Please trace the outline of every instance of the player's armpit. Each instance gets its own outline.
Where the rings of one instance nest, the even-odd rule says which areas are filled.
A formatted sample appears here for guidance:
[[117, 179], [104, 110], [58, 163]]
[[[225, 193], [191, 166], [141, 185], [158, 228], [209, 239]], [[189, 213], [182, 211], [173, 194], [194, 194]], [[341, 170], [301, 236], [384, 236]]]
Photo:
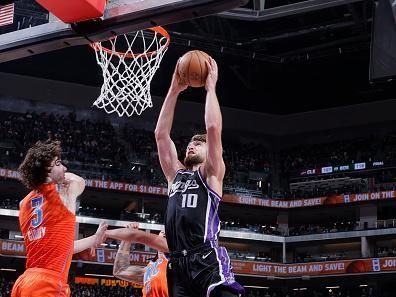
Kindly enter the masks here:
[[207, 159], [205, 165], [205, 171], [204, 173], [206, 177], [210, 176], [214, 176], [221, 180], [223, 179], [225, 172], [225, 166], [222, 155], [223, 154], [223, 150], [221, 136], [221, 129], [212, 126], [207, 128]]
[[66, 173], [65, 174], [65, 184], [67, 191], [67, 196], [71, 199], [77, 199], [77, 197], [81, 195], [85, 188], [85, 180], [81, 177], [72, 173], [68, 172]]

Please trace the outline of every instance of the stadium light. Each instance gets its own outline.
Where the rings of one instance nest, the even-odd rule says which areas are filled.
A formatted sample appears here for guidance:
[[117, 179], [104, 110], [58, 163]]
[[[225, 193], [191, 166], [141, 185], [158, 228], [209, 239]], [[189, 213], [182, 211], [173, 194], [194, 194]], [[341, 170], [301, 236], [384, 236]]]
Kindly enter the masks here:
[[246, 285], [243, 287], [247, 288], [245, 287], [250, 288], [265, 289], [269, 289], [269, 287], [257, 286], [252, 286], [254, 285], [248, 286], [250, 285]]
[[0, 271], [6, 271], [15, 272], [16, 270], [16, 269], [2, 268], [0, 268]]

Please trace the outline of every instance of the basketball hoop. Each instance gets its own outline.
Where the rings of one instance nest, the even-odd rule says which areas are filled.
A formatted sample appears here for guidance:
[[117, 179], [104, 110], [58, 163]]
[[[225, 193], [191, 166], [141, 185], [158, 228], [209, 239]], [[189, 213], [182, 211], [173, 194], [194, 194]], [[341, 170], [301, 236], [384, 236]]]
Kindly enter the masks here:
[[170, 38], [168, 32], [163, 28], [158, 26], [131, 33], [120, 35], [105, 41], [92, 43], [91, 47], [95, 50], [97, 63], [102, 69], [104, 82], [101, 88], [101, 94], [92, 105], [103, 109], [109, 114], [115, 112], [120, 116], [126, 115], [130, 117], [134, 114], [140, 115], [145, 109], [152, 106], [152, 101], [150, 91], [150, 84], [153, 77], [158, 68], [170, 42]]

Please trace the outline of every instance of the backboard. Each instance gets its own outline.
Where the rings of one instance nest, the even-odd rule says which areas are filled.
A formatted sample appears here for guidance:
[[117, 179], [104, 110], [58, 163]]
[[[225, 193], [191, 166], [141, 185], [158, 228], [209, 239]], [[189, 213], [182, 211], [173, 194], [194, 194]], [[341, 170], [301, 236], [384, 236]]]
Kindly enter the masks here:
[[[110, 0], [106, 7], [104, 15], [101, 19], [94, 20], [73, 24], [66, 24], [54, 18], [48, 17], [48, 22], [29, 28], [7, 33], [0, 35], [0, 62], [4, 62], [42, 53], [77, 45], [88, 44], [96, 41], [105, 40], [117, 35], [159, 25], [164, 25], [190, 19], [217, 13], [245, 4], [248, 0]], [[15, 3], [27, 2], [32, 0], [16, 0]]]

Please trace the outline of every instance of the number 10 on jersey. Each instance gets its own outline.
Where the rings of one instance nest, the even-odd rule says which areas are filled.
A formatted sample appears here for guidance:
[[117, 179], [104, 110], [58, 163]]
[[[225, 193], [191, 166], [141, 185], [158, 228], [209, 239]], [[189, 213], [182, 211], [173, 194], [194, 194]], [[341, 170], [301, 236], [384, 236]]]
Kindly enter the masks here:
[[197, 206], [198, 199], [198, 195], [196, 194], [182, 194], [182, 208], [196, 208]]

